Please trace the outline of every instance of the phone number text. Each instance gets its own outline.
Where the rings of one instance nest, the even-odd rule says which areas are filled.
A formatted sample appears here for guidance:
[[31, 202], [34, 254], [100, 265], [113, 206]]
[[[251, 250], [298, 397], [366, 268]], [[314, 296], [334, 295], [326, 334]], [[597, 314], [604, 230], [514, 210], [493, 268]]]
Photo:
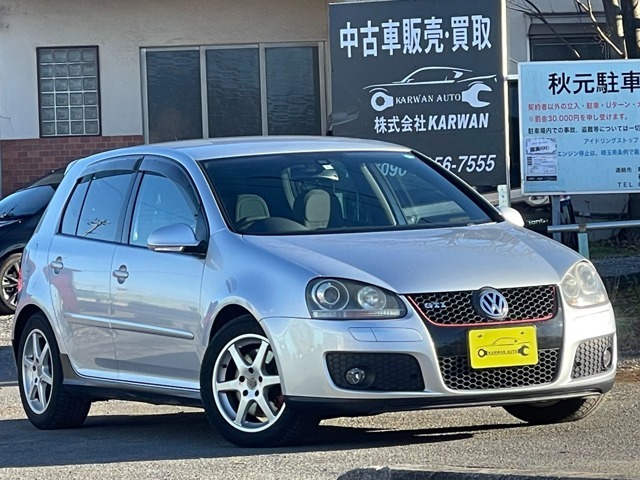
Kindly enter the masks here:
[[495, 167], [497, 154], [483, 154], [481, 155], [460, 155], [456, 157], [448, 156], [440, 156], [433, 158], [436, 162], [448, 170], [456, 173], [469, 172], [491, 172]]

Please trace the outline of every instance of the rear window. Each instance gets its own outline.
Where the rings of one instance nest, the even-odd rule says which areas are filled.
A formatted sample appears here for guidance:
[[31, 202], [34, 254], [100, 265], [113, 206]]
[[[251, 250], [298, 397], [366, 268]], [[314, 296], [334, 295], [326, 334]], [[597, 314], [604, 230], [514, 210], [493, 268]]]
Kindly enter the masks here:
[[51, 199], [55, 190], [49, 185], [43, 185], [19, 191], [9, 195], [0, 201], [0, 219], [18, 218], [33, 215], [43, 210]]

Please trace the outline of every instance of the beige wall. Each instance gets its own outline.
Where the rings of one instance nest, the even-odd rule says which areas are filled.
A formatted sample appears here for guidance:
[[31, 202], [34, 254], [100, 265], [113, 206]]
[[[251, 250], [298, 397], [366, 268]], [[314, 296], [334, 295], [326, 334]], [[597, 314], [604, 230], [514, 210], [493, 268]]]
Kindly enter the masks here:
[[[507, 8], [507, 32], [508, 74], [513, 75], [518, 73], [518, 62], [524, 62], [529, 60], [528, 30], [533, 22], [541, 23], [541, 21], [514, 8]], [[585, 23], [591, 25], [592, 21], [584, 12], [579, 9], [574, 0], [533, 0], [537, 7], [543, 12], [547, 13], [545, 19], [550, 23]], [[592, 0], [591, 4], [596, 12], [600, 12], [597, 18], [602, 19], [603, 6], [601, 0]], [[507, 3], [523, 5], [525, 9], [531, 10], [523, 0], [514, 0]]]
[[[138, 135], [143, 133], [139, 51], [141, 47], [205, 45], [226, 45], [265, 42], [327, 41], [328, 2], [336, 0], [191, 0], [183, 2], [172, 0], [55, 0], [2, 0], [0, 7], [0, 139], [35, 138], [39, 137], [35, 48], [43, 46], [99, 45], [103, 135]], [[527, 34], [531, 18], [507, 7], [507, 69], [509, 74], [517, 74], [517, 63], [528, 60]], [[576, 14], [577, 10], [574, 0], [536, 0], [541, 9], [559, 14]], [[567, 21], [568, 16], [558, 15], [551, 21]], [[593, 5], [602, 11], [600, 0], [594, 0]], [[583, 14], [582, 21], [588, 21]]]
[[171, 0], [106, 0], [3, 0], [0, 6], [0, 139], [39, 138], [37, 91], [36, 47], [94, 45], [99, 46], [102, 119], [103, 135], [142, 135], [142, 109], [140, 75], [140, 47], [238, 44], [264, 42], [323, 41], [327, 38], [327, 0], [190, 0], [186, 2]]

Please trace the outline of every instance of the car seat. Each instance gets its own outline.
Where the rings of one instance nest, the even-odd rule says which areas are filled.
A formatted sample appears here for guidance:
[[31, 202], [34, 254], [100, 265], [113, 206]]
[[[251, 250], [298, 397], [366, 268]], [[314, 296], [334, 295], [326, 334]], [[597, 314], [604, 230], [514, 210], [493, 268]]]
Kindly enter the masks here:
[[314, 188], [305, 193], [298, 196], [294, 204], [294, 213], [296, 220], [311, 229], [338, 227], [342, 225], [343, 221], [342, 206], [337, 196], [333, 193], [323, 189], [318, 188]]

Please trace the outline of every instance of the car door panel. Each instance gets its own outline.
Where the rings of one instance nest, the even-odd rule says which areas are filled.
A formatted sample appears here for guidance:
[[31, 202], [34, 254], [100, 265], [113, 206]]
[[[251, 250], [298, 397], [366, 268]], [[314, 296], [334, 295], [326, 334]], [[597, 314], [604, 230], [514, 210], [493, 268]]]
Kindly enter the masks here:
[[63, 213], [58, 231], [53, 237], [49, 250], [47, 265], [52, 298], [59, 320], [60, 329], [72, 366], [82, 375], [113, 379], [117, 378], [117, 368], [113, 335], [110, 323], [111, 299], [109, 271], [116, 246], [121, 237], [125, 210], [136, 176], [133, 166], [136, 159], [126, 157], [106, 160], [89, 168], [77, 183]]
[[186, 381], [191, 386], [198, 381], [200, 364], [196, 338], [200, 336], [201, 323], [200, 300], [200, 287], [204, 263], [199, 257], [172, 253], [161, 253], [134, 246], [118, 246], [115, 252], [112, 265], [114, 271], [125, 266], [129, 276], [123, 281], [113, 276], [111, 280], [112, 304], [111, 325], [114, 330], [120, 379], [154, 382], [153, 377], [167, 377], [181, 385]]
[[198, 255], [170, 252], [156, 252], [147, 248], [147, 237], [158, 228], [179, 224], [188, 225], [195, 233], [202, 218], [200, 205], [186, 174], [166, 161], [146, 157], [141, 166], [142, 176], [131, 212], [131, 218], [126, 236], [128, 240], [116, 248], [111, 267], [111, 299], [112, 303], [111, 324], [114, 334], [120, 379], [148, 383], [167, 383], [178, 386], [198, 389], [201, 347], [194, 339], [201, 337], [200, 287], [204, 268], [204, 259]]
[[69, 252], [64, 255], [50, 255], [49, 260], [51, 295], [58, 314], [64, 341], [72, 364], [79, 374], [116, 378], [115, 350], [109, 320], [110, 281], [103, 275], [110, 267], [115, 245], [62, 235], [56, 235], [53, 239], [50, 251], [57, 252]]

